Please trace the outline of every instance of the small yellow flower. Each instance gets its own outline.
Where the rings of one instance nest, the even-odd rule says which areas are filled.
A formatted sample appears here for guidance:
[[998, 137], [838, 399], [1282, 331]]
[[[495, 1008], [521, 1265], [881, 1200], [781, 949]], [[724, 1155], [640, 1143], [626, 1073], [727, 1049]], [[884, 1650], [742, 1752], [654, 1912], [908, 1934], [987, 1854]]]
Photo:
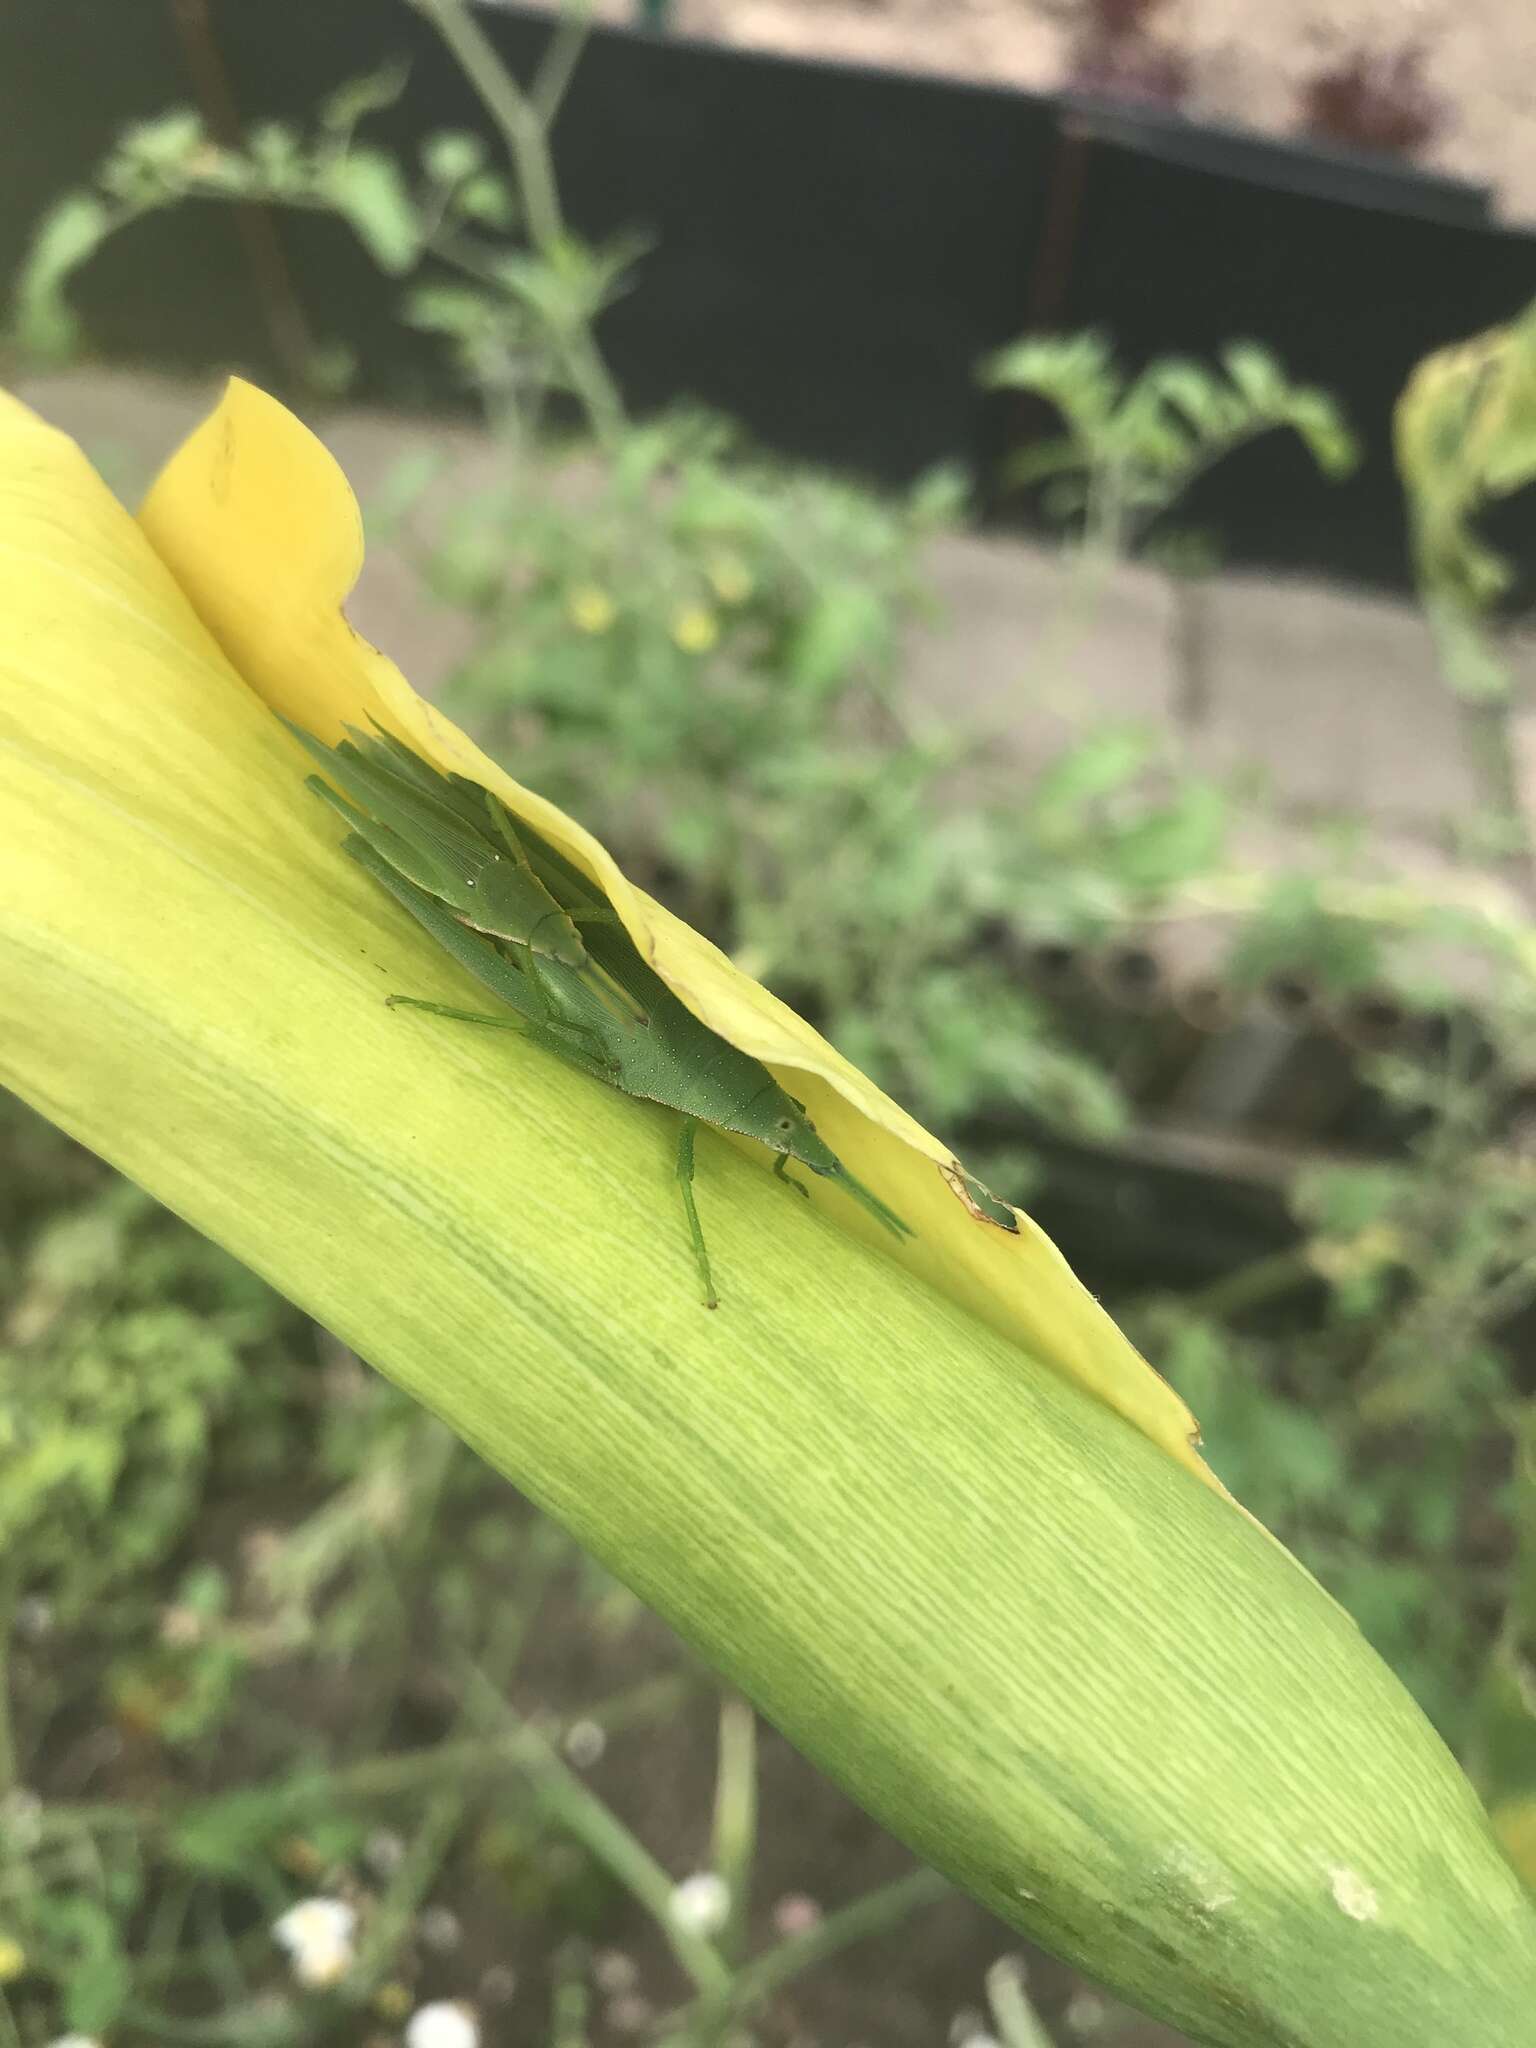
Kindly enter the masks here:
[[1307, 1260], [1325, 1279], [1341, 1284], [1370, 1276], [1385, 1266], [1402, 1263], [1406, 1249], [1401, 1233], [1388, 1224], [1377, 1222], [1348, 1237], [1324, 1237], [1313, 1240], [1307, 1249]]
[[615, 605], [607, 592], [594, 584], [579, 584], [568, 592], [566, 607], [567, 617], [578, 630], [589, 635], [599, 635], [609, 631], [617, 615]]
[[754, 588], [753, 578], [747, 566], [737, 554], [722, 552], [711, 557], [706, 569], [708, 579], [718, 599], [725, 605], [738, 605], [752, 595]]
[[8, 1935], [0, 1934], [0, 1984], [12, 1982], [22, 1975], [27, 1965], [26, 1953], [19, 1943]]
[[159, 1625], [160, 1640], [171, 1647], [189, 1647], [201, 1641], [205, 1633], [205, 1621], [195, 1610], [183, 1604], [174, 1604], [162, 1610]]
[[677, 646], [685, 652], [699, 654], [706, 653], [716, 645], [719, 637], [718, 622], [713, 613], [703, 606], [694, 604], [681, 607], [673, 615], [671, 623], [671, 635]]
[[278, 1845], [277, 1856], [279, 1863], [293, 1875], [302, 1879], [316, 1879], [325, 1867], [325, 1859], [317, 1848], [304, 1837], [295, 1835], [284, 1838]]

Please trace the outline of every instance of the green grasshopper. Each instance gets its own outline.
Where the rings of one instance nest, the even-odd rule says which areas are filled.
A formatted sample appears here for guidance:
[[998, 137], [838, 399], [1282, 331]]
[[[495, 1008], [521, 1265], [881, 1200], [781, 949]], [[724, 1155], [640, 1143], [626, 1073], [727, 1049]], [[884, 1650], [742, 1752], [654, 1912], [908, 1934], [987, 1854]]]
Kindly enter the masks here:
[[396, 994], [386, 1001], [464, 1022], [516, 1030], [592, 1078], [680, 1113], [676, 1171], [707, 1308], [718, 1304], [693, 1188], [695, 1133], [701, 1123], [756, 1139], [774, 1154], [774, 1172], [803, 1195], [808, 1191], [786, 1172], [791, 1160], [842, 1187], [899, 1239], [911, 1235], [910, 1227], [849, 1171], [816, 1132], [803, 1106], [777, 1083], [764, 1065], [700, 1022], [646, 963], [611, 908], [576, 868], [508, 810], [493, 793], [458, 775], [444, 776], [391, 736], [352, 733], [333, 750], [291, 727], [332, 782], [311, 775], [307, 781], [351, 826], [343, 848], [389, 890], [428, 933], [516, 1016], [490, 1015]]
[[[439, 901], [463, 924], [491, 938], [524, 946], [532, 953], [571, 968], [585, 967], [588, 957], [574, 921], [536, 877], [505, 812], [489, 795], [443, 776], [391, 735], [349, 737], [330, 750], [291, 722], [284, 721], [324, 770], [347, 791], [350, 801], [317, 775], [307, 781], [396, 872]], [[502, 845], [487, 838], [487, 825], [497, 827]]]

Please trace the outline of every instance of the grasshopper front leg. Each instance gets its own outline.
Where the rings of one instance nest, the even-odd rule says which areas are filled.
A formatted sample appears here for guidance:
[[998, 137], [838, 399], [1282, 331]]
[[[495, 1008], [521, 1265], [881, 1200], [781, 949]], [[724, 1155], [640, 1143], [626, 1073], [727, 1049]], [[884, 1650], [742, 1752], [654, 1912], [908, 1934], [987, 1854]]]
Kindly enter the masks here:
[[712, 1310], [718, 1306], [718, 1297], [714, 1288], [707, 1250], [693, 1192], [695, 1118], [684, 1113], [680, 1122], [678, 1152], [676, 1169], [691, 1238], [704, 1289], [704, 1307]]

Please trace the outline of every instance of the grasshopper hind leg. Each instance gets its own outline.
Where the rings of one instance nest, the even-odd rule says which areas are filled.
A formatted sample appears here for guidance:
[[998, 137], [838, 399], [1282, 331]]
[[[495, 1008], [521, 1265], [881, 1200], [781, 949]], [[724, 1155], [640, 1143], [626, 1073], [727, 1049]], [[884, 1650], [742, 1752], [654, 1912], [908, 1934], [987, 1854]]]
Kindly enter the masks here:
[[703, 1304], [708, 1310], [718, 1307], [718, 1297], [714, 1287], [708, 1254], [693, 1191], [696, 1118], [683, 1114], [680, 1123], [676, 1171], [691, 1239], [703, 1287]]
[[614, 1078], [611, 1064], [600, 1051], [590, 1051], [587, 1042], [593, 1036], [579, 1025], [558, 1021], [545, 1026], [518, 1018], [475, 1012], [405, 995], [393, 994], [385, 998], [386, 1007], [412, 1009], [454, 1021], [511, 1031], [555, 1053], [580, 1070], [611, 1085]]
[[384, 999], [387, 1008], [411, 1008], [452, 1020], [523, 1032], [528, 1028], [521, 1020], [471, 1011], [401, 994], [391, 994]]

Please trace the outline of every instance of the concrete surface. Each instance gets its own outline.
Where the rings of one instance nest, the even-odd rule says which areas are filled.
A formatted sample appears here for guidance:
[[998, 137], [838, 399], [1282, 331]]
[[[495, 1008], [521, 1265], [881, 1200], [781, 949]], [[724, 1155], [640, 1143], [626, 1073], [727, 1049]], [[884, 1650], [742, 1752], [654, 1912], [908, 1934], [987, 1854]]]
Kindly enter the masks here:
[[1227, 573], [1191, 595], [1203, 618], [1204, 657], [1212, 683], [1202, 719], [1191, 732], [1191, 751], [1197, 763], [1219, 774], [1257, 762], [1279, 807], [1300, 815], [1364, 812], [1381, 824], [1432, 833], [1476, 801], [1476, 790], [1463, 750], [1457, 708], [1437, 672], [1430, 634], [1417, 610], [1388, 598], [1301, 582]]
[[1181, 691], [1174, 598], [1165, 577], [1129, 566], [1088, 587], [1064, 572], [1059, 556], [1016, 540], [958, 534], [936, 538], [927, 551], [926, 568], [936, 595], [935, 615], [909, 630], [904, 675], [914, 704], [945, 719], [993, 734], [1009, 763], [1026, 770], [1040, 767], [1085, 726], [1108, 721], [1165, 726], [1177, 720]]

